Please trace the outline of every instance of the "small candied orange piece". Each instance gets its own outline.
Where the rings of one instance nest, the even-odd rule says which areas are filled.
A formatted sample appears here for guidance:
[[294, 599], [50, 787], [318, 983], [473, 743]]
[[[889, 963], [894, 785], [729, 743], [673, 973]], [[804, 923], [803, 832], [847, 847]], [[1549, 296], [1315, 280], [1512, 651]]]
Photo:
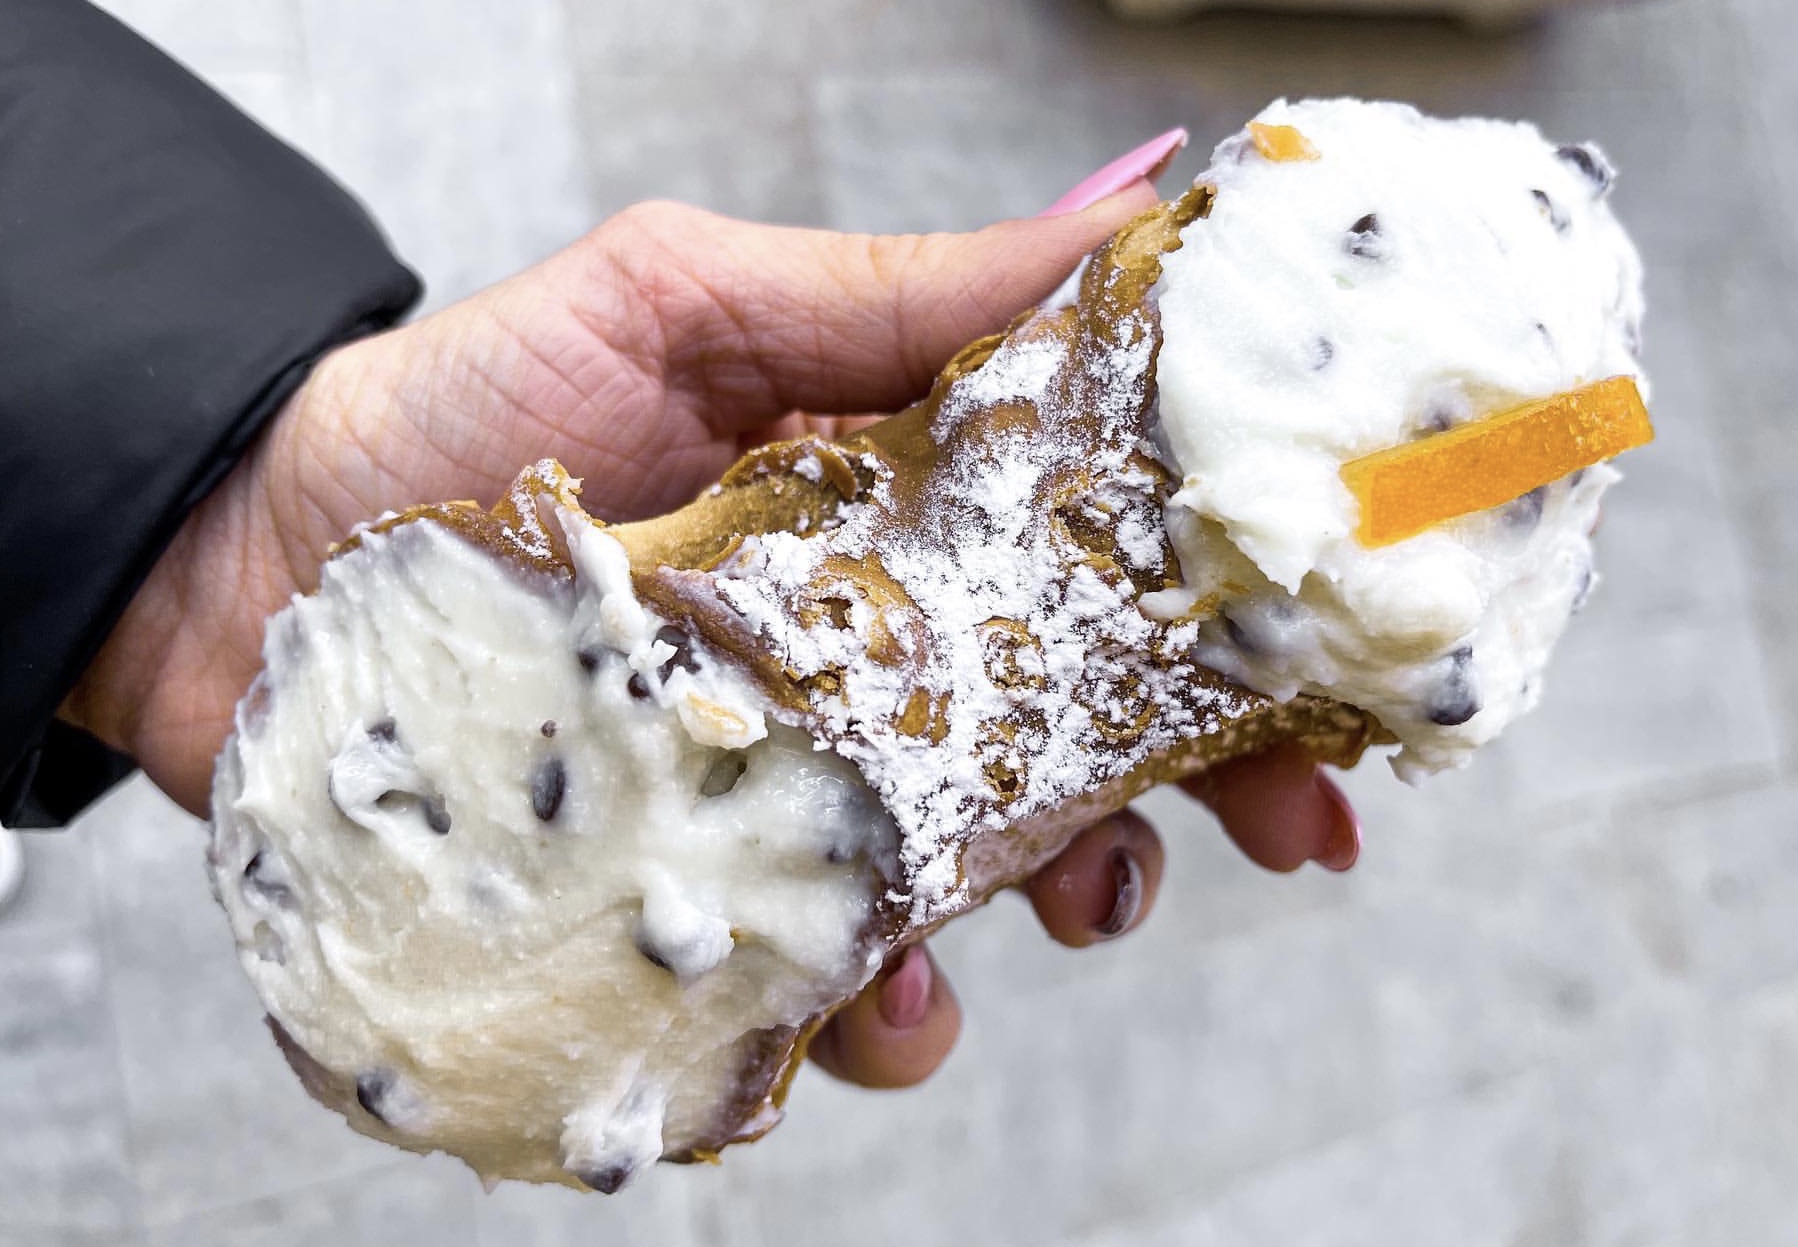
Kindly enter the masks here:
[[1380, 547], [1411, 537], [1439, 523], [1506, 503], [1567, 475], [1652, 440], [1653, 427], [1633, 378], [1619, 376], [1484, 417], [1445, 432], [1359, 458], [1341, 467], [1341, 477], [1361, 505], [1357, 538], [1367, 547]]
[[1292, 126], [1250, 122], [1247, 127], [1255, 148], [1268, 160], [1278, 162], [1313, 161], [1320, 159], [1321, 154], [1314, 144], [1300, 131]]

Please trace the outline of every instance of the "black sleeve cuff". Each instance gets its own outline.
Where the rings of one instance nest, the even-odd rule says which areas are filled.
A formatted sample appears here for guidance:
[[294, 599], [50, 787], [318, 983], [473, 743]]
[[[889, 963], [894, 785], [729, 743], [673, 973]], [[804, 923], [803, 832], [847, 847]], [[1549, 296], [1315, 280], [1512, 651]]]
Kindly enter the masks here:
[[365, 210], [326, 175], [111, 18], [75, 0], [9, 0], [0, 12], [0, 450], [0, 822], [65, 820], [120, 775], [119, 758], [50, 719], [192, 507], [216, 484], [323, 352], [394, 322], [417, 301], [418, 280], [394, 258]]
[[29, 750], [0, 785], [0, 811], [6, 812], [5, 825], [17, 829], [59, 828], [72, 821], [85, 808], [135, 769], [135, 763], [127, 756], [104, 745], [90, 735], [54, 719], [46, 727], [42, 738]]

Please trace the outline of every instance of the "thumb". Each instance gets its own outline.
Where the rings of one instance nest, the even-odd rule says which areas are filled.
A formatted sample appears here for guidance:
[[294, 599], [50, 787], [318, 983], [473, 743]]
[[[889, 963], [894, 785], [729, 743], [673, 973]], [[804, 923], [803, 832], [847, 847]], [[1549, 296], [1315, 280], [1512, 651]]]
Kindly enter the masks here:
[[817, 412], [892, 411], [920, 396], [950, 357], [971, 340], [1002, 329], [1018, 312], [1050, 295], [1083, 257], [1158, 198], [1147, 182], [1139, 181], [1077, 213], [1003, 222], [972, 233], [890, 236], [850, 234], [749, 224], [676, 204], [647, 204], [625, 211], [591, 236], [607, 304], [625, 317], [624, 324], [596, 326], [614, 347], [629, 344], [636, 359], [657, 355], [665, 388], [692, 401], [720, 433], [740, 433], [795, 409]]

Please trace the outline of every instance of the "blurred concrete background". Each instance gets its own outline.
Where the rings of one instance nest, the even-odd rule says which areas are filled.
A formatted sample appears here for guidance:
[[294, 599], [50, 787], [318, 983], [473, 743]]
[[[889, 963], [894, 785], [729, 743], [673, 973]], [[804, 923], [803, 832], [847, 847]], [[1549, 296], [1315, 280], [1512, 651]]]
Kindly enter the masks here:
[[1631, 457], [1600, 539], [1607, 582], [1560, 652], [1544, 708], [1464, 773], [1406, 791], [1375, 761], [1347, 780], [1367, 816], [1367, 849], [1352, 875], [1265, 876], [1232, 853], [1202, 813], [1170, 796], [1145, 803], [1170, 841], [1170, 877], [1148, 928], [1121, 944], [1076, 955], [1051, 946], [1010, 898], [938, 941], [968, 1013], [963, 1043], [939, 1078], [915, 1092], [874, 1095], [803, 1077], [787, 1125], [716, 1169], [661, 1169], [615, 1200], [510, 1185], [488, 1196], [457, 1163], [409, 1158], [362, 1139], [308, 1101], [275, 1054], [202, 880], [200, 828], [140, 783], [128, 785], [66, 835], [29, 837], [27, 894], [0, 922], [0, 1243], [1065, 1243], [1798, 1243], [1798, 442], [1789, 413], [1798, 390], [1798, 7], [1781, 0], [1660, 0], [1486, 36], [1431, 22], [1217, 17], [1157, 30], [1123, 28], [1083, 0], [111, 0], [115, 9], [365, 196], [442, 304], [538, 258], [633, 199], [667, 195], [758, 218], [870, 230], [955, 229], [1037, 209], [1104, 160], [1176, 122], [1196, 136], [1175, 177], [1273, 95], [1345, 93], [1409, 98], [1432, 110], [1532, 116], [1560, 139], [1598, 138], [1624, 172], [1616, 203], [1648, 257], [1658, 444]]

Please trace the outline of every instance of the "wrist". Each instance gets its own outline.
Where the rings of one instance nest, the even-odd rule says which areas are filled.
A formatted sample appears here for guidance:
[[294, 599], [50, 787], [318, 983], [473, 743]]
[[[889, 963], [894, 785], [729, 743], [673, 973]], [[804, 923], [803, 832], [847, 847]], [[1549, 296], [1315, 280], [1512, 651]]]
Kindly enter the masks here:
[[322, 358], [216, 487], [190, 512], [131, 599], [101, 648], [59, 708], [59, 717], [135, 758], [155, 782], [192, 811], [204, 808], [212, 760], [230, 728], [232, 711], [259, 667], [264, 621], [296, 592], [310, 587], [334, 533], [322, 537], [328, 522], [295, 483], [307, 470], [328, 472], [328, 465], [305, 462], [320, 439], [310, 431], [356, 386], [344, 376], [356, 343]]

